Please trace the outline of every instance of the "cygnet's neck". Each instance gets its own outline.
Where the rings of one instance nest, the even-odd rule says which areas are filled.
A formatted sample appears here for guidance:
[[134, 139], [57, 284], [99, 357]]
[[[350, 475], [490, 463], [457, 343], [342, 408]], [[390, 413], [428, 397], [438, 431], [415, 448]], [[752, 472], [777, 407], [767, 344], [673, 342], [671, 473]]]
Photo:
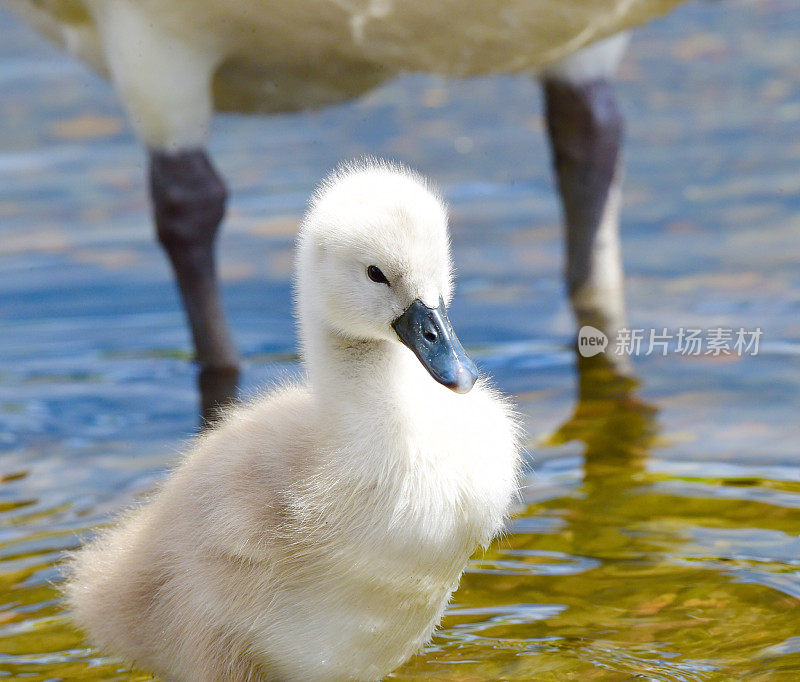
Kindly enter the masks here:
[[348, 338], [318, 322], [302, 330], [302, 343], [305, 363], [309, 381], [315, 394], [335, 409], [337, 405], [347, 406], [364, 403], [371, 404], [401, 401], [409, 378], [419, 378], [419, 371], [425, 372], [411, 353], [399, 343], [395, 343], [385, 340], [364, 340]]
[[330, 326], [317, 308], [316, 299], [299, 297], [300, 338], [305, 367], [312, 392], [325, 407], [325, 414], [334, 419], [348, 419], [355, 415], [360, 419], [370, 415], [380, 416], [378, 412], [396, 417], [409, 416], [422, 404], [436, 397], [444, 389], [431, 379], [427, 372], [411, 351], [397, 341], [373, 339], [369, 340], [349, 338]]

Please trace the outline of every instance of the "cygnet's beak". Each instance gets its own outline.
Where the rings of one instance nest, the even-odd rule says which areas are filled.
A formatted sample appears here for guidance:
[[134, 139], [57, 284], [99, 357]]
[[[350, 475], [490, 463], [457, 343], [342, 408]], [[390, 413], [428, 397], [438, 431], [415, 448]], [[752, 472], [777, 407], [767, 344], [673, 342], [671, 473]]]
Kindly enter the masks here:
[[458, 393], [468, 393], [478, 378], [478, 370], [473, 361], [469, 358], [451, 326], [444, 303], [440, 297], [439, 306], [435, 308], [428, 307], [417, 298], [392, 324], [401, 341], [412, 350], [433, 378], [438, 382]]

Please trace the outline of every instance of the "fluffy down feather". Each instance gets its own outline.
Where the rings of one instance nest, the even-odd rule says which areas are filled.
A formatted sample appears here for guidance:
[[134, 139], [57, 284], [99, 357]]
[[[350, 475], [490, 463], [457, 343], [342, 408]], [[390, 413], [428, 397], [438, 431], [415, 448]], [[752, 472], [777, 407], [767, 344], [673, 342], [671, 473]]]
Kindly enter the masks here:
[[[218, 428], [196, 439], [179, 465], [149, 502], [125, 515], [73, 557], [65, 592], [76, 621], [100, 648], [168, 678], [180, 680], [376, 680], [400, 665], [431, 637], [470, 554], [500, 531], [516, 490], [519, 453], [516, 421], [508, 404], [482, 378], [467, 395], [458, 395], [436, 383], [394, 333], [389, 323], [416, 298], [449, 300], [452, 292], [446, 209], [420, 178], [399, 167], [370, 162], [341, 169], [320, 187], [301, 229], [296, 284], [300, 331], [308, 380], [279, 388], [245, 406], [232, 409]], [[392, 286], [371, 281], [364, 271], [372, 263], [384, 271]]]

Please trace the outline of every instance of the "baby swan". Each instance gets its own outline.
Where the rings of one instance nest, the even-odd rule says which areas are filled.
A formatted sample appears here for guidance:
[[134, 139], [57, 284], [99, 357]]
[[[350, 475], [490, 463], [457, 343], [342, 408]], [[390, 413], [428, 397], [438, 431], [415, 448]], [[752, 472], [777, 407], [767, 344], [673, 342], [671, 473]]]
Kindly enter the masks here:
[[421, 178], [402, 168], [372, 161], [340, 170], [321, 185], [302, 224], [298, 244], [296, 299], [306, 379], [234, 410], [212, 431], [200, 436], [151, 501], [127, 515], [74, 556], [65, 591], [75, 619], [99, 647], [171, 680], [378, 680], [400, 665], [430, 638], [472, 552], [499, 532], [516, 490], [519, 451], [515, 422], [508, 405], [482, 380], [452, 330], [445, 307], [453, 295], [446, 209]]

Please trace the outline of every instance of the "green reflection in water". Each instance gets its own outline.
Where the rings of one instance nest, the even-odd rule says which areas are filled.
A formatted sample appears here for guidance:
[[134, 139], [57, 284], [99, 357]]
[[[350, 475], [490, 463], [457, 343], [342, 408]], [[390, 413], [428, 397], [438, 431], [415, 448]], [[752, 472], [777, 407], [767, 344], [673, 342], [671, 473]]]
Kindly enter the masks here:
[[[515, 519], [507, 536], [473, 559], [440, 631], [430, 646], [393, 675], [397, 679], [485, 680], [572, 679], [722, 680], [727, 679], [792, 679], [800, 667], [800, 640], [797, 635], [800, 576], [798, 572], [800, 483], [753, 477], [729, 478], [673, 475], [647, 470], [648, 452], [658, 443], [656, 410], [637, 397], [637, 381], [618, 374], [600, 357], [579, 361], [578, 399], [571, 417], [548, 439], [548, 448], [577, 440], [585, 446], [582, 467], [558, 468], [564, 457], [545, 459], [540, 472], [528, 478], [525, 496], [534, 498]], [[79, 517], [69, 516], [69, 505], [43, 507], [36, 499], [5, 504], [0, 512], [0, 669], [7, 676], [31, 679], [137, 680], [150, 678], [99, 656], [84, 644], [59, 609], [55, 566], [81, 530]], [[46, 527], [58, 528], [61, 518], [71, 519], [63, 528], [31, 534], [23, 529], [39, 518]], [[19, 480], [19, 473], [6, 476], [6, 484]]]
[[[637, 381], [614, 371], [601, 357], [579, 360], [578, 400], [570, 418], [547, 440], [548, 448], [577, 440], [585, 446], [582, 469], [547, 471], [564, 458], [545, 459], [540, 472], [527, 481], [526, 496], [536, 498], [516, 517], [507, 536], [473, 558], [440, 632], [429, 647], [392, 676], [397, 679], [485, 680], [490, 679], [644, 679], [657, 680], [794, 679], [800, 666], [800, 638], [796, 637], [800, 600], [799, 483], [751, 477], [731, 478], [671, 475], [647, 470], [648, 452], [657, 444], [656, 410], [637, 397]], [[0, 513], [0, 669], [5, 676], [30, 679], [141, 680], [152, 677], [127, 669], [88, 648], [59, 609], [55, 566], [82, 529], [65, 505], [44, 507], [34, 499], [4, 504]], [[57, 529], [61, 518], [71, 519], [64, 528], [31, 534], [23, 529], [35, 520]], [[6, 476], [4, 484], [19, 480], [18, 473]]]
[[[508, 536], [471, 562], [442, 630], [430, 647], [394, 675], [399, 679], [483, 680], [488, 679], [642, 679], [663, 680], [782, 679], [793, 679], [800, 665], [800, 642], [797, 637], [800, 578], [796, 534], [800, 526], [796, 509], [775, 503], [767, 495], [756, 499], [734, 493], [746, 489], [779, 490], [796, 495], [798, 485], [758, 479], [704, 480], [702, 491], [694, 484], [701, 481], [648, 472], [645, 463], [657, 436], [656, 410], [636, 397], [637, 381], [618, 374], [600, 357], [580, 360], [579, 400], [571, 417], [548, 441], [551, 446], [578, 439], [585, 446], [582, 484], [545, 501], [527, 505]], [[535, 475], [528, 484], [535, 490], [538, 482]]]

